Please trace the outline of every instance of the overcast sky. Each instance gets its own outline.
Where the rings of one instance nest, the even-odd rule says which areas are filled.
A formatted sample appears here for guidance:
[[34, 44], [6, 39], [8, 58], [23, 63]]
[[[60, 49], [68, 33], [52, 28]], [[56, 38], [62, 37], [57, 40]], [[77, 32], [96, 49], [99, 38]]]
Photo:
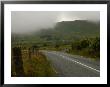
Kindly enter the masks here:
[[11, 14], [11, 20], [12, 32], [15, 33], [27, 33], [38, 30], [44, 28], [52, 28], [55, 24], [56, 22], [65, 21], [83, 20], [88, 20], [96, 22], [100, 20], [100, 12], [96, 11], [12, 11]]

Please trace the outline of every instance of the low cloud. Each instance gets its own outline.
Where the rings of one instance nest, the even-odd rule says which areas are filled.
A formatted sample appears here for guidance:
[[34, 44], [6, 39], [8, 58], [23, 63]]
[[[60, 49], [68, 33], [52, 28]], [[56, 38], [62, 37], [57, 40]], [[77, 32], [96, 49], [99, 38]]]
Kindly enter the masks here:
[[36, 31], [43, 28], [51, 28], [57, 23], [55, 22], [63, 21], [67, 21], [82, 20], [87, 20], [91, 21], [96, 22], [100, 20], [100, 12], [96, 11], [12, 11], [11, 14], [11, 19], [12, 33], [26, 33]]

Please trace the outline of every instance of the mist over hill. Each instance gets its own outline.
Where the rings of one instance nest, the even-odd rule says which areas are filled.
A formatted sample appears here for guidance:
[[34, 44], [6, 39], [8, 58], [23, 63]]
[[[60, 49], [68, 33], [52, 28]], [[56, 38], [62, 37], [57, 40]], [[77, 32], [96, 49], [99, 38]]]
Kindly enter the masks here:
[[57, 22], [55, 27], [53, 28], [55, 29], [43, 29], [41, 30], [37, 33], [34, 34], [37, 35], [41, 37], [42, 38], [44, 38], [49, 40], [53, 39], [56, 40], [54, 39], [59, 40], [64, 39], [64, 40], [79, 39], [85, 37], [93, 37], [101, 35], [99, 34], [100, 30], [100, 24], [98, 24], [84, 20], [78, 20], [74, 21], [67, 21]]
[[92, 22], [85, 20], [76, 20], [74, 21], [65, 21], [57, 22], [55, 26], [53, 28], [41, 29], [38, 31], [33, 32], [30, 34], [24, 35], [26, 34], [14, 34], [13, 32], [12, 37], [12, 41], [16, 40], [16, 41], [18, 40], [27, 41], [27, 40], [31, 42], [33, 41], [36, 42], [34, 41], [41, 42], [48, 42], [63, 41], [72, 41], [88, 37], [94, 37], [98, 36], [99, 38], [100, 34], [100, 25], [101, 24]]
[[32, 34], [30, 33], [36, 32], [42, 29], [43, 27], [43, 29], [47, 29], [49, 28], [53, 29], [53, 26], [54, 28], [57, 22], [68, 21], [82, 20], [86, 20], [97, 23], [98, 22], [100, 21], [100, 12], [98, 11], [12, 11], [11, 14], [11, 31], [12, 33], [21, 34]]

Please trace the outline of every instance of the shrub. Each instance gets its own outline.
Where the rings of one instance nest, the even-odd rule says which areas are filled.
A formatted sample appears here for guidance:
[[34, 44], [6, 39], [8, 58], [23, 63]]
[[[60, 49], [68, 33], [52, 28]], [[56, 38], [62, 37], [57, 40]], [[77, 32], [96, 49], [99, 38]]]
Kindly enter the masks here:
[[94, 37], [96, 38], [92, 38], [84, 39], [80, 40], [73, 43], [72, 42], [71, 49], [71, 50], [75, 50], [74, 49], [78, 51], [79, 51], [84, 54], [89, 55], [92, 57], [100, 57], [100, 38], [98, 37]]

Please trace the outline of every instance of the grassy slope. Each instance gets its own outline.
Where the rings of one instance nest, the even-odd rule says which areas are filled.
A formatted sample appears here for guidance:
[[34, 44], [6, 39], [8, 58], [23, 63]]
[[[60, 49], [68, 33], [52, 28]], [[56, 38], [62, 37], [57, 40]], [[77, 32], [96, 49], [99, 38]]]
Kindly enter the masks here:
[[[23, 57], [22, 55], [23, 65], [25, 75], [23, 76], [30, 77], [44, 77], [55, 76], [56, 74], [53, 68], [50, 64], [50, 63], [47, 59], [45, 55], [44, 55], [40, 52], [37, 53], [37, 55], [33, 55], [35, 54], [31, 55], [31, 58], [29, 58], [27, 53], [26, 52], [22, 52]], [[12, 75], [12, 76], [16, 76], [16, 72], [15, 74], [14, 69], [15, 66], [12, 66], [12, 73], [11, 71]]]

